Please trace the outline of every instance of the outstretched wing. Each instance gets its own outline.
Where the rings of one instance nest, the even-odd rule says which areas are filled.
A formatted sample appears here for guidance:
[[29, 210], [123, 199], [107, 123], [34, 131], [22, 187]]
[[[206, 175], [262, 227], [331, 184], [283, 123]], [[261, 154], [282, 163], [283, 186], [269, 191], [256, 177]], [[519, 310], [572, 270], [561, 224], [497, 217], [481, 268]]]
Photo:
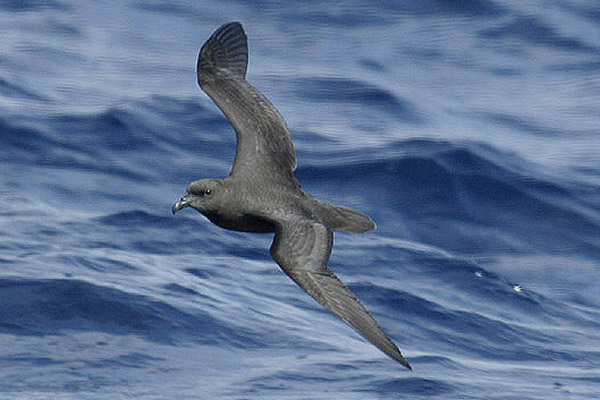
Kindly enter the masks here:
[[237, 137], [237, 147], [235, 160], [231, 175], [251, 174], [266, 179], [278, 179], [280, 183], [298, 185], [293, 173], [296, 166], [296, 159], [290, 132], [284, 119], [278, 111], [265, 96], [245, 80], [248, 59], [247, 38], [240, 23], [234, 22], [223, 25], [217, 29], [201, 49], [198, 60], [197, 73], [199, 85], [218, 106], [234, 127]]
[[316, 221], [300, 218], [280, 222], [271, 249], [271, 254], [284, 271], [290, 277], [310, 295], [330, 311], [340, 318], [387, 355], [408, 368], [412, 369], [401, 353], [399, 349], [345, 284], [338, 279], [327, 266], [333, 244], [333, 233], [324, 225]]

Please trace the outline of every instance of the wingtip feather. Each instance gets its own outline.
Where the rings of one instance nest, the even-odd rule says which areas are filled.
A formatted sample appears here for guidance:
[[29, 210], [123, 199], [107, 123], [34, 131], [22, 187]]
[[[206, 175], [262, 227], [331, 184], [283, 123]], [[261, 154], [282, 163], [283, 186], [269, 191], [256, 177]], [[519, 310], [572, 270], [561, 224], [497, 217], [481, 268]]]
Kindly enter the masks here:
[[215, 31], [202, 47], [199, 54], [197, 66], [198, 80], [201, 83], [203, 76], [216, 70], [226, 70], [245, 79], [248, 61], [247, 37], [240, 22], [231, 22], [223, 25]]

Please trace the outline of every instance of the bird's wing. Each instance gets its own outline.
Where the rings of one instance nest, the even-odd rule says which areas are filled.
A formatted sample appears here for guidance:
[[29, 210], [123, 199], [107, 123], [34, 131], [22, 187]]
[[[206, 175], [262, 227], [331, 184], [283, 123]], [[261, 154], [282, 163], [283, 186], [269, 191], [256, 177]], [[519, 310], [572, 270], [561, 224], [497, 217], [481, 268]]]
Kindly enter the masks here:
[[399, 349], [345, 284], [338, 279], [327, 266], [333, 244], [333, 232], [321, 223], [303, 218], [290, 218], [278, 222], [278, 228], [271, 249], [271, 254], [286, 274], [322, 305], [349, 325], [383, 352], [406, 367], [412, 369], [409, 364], [402, 355]]
[[290, 132], [285, 121], [279, 112], [263, 94], [245, 80], [248, 58], [247, 38], [240, 23], [232, 22], [219, 27], [203, 46], [199, 55], [197, 67], [198, 84], [217, 105], [232, 124], [236, 132], [237, 140], [237, 150], [232, 175], [250, 174], [261, 177], [277, 179], [283, 183], [298, 184], [292, 173], [296, 167], [296, 159]]

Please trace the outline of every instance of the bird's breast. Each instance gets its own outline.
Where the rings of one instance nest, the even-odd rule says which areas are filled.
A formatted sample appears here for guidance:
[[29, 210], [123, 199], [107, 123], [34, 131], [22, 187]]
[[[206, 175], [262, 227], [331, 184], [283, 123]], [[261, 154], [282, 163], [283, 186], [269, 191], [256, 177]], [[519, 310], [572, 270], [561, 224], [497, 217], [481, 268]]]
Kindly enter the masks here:
[[217, 212], [205, 213], [204, 215], [213, 223], [225, 229], [244, 232], [265, 233], [271, 233], [275, 232], [276, 228], [275, 224], [271, 221], [263, 217], [257, 215], [249, 214], [230, 215]]

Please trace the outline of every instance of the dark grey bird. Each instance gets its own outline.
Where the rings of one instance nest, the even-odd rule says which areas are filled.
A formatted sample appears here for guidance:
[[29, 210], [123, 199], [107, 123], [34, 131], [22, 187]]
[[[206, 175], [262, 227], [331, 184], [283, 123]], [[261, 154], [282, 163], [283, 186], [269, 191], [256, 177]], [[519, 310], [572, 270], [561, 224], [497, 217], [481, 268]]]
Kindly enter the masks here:
[[355, 210], [322, 202], [303, 191], [294, 174], [296, 159], [290, 132], [284, 119], [271, 102], [245, 79], [248, 60], [247, 38], [240, 23], [232, 22], [219, 27], [201, 48], [197, 64], [197, 76], [199, 85], [223, 112], [236, 131], [237, 148], [232, 172], [224, 179], [203, 179], [192, 182], [188, 187], [185, 195], [172, 208], [173, 214], [186, 207], [192, 207], [220, 227], [234, 231], [275, 233], [270, 253], [285, 273], [311, 296], [386, 354], [406, 367], [412, 369], [395, 344], [345, 284], [327, 267], [333, 244], [333, 231], [361, 233], [374, 229], [376, 225], [369, 217]]

